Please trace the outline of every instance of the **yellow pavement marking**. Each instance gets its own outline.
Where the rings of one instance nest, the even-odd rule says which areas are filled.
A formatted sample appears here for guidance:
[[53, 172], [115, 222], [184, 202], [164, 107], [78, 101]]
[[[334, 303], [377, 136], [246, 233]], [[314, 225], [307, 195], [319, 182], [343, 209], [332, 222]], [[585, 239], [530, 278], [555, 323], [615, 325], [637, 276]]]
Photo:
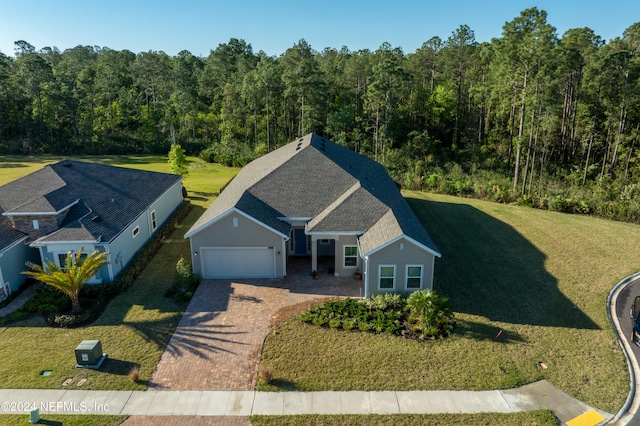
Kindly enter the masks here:
[[594, 426], [607, 419], [599, 413], [592, 409], [566, 422], [567, 426]]

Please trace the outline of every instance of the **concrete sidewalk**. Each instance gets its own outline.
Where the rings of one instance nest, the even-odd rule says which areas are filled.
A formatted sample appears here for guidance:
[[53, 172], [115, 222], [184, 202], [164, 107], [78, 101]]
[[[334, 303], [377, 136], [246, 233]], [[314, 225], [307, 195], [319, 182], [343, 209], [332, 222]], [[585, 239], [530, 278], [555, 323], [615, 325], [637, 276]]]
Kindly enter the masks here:
[[[35, 408], [39, 409], [41, 414], [101, 414], [145, 416], [248, 416], [256, 414], [267, 415], [324, 414], [408, 414], [500, 412], [505, 413], [548, 408], [564, 423], [592, 409], [591, 408], [561, 392], [544, 380], [523, 387], [507, 390], [473, 391], [358, 391], [332, 392], [279, 392], [233, 391], [112, 391], [66, 390], [0, 389], [0, 412], [4, 414], [28, 413]], [[606, 419], [613, 418], [610, 413], [598, 412]]]

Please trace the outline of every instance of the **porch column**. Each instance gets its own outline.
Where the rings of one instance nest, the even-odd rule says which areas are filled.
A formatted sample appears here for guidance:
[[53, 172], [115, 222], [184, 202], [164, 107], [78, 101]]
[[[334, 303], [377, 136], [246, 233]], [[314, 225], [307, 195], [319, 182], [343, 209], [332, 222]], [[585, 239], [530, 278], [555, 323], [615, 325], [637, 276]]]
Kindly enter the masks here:
[[312, 235], [311, 242], [311, 246], [312, 266], [312, 271], [317, 271], [318, 266], [317, 257], [317, 237], [314, 235]]

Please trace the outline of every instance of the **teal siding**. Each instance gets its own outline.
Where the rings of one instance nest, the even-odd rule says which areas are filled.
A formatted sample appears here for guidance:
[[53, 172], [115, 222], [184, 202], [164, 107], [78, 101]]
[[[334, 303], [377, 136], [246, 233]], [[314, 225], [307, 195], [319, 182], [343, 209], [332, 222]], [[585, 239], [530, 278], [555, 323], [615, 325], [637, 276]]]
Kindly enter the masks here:
[[21, 273], [29, 269], [25, 264], [27, 261], [35, 263], [39, 262], [38, 250], [30, 247], [23, 242], [20, 242], [4, 251], [0, 255], [0, 268], [4, 281], [9, 283], [12, 292], [18, 290], [27, 277]]

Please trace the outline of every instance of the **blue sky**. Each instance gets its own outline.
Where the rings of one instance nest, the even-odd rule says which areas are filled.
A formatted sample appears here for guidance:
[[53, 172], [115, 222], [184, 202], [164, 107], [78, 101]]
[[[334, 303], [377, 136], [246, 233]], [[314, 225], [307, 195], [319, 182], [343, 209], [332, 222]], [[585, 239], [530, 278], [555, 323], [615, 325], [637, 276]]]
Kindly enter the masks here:
[[108, 2], [69, 0], [0, 0], [0, 52], [14, 56], [14, 40], [25, 40], [39, 49], [54, 46], [63, 51], [78, 45], [94, 45], [119, 50], [128, 49], [135, 53], [152, 50], [174, 55], [185, 49], [198, 56], [207, 56], [211, 50], [233, 37], [243, 39], [252, 45], [254, 52], [262, 50], [269, 55], [280, 55], [303, 37], [316, 51], [326, 47], [375, 50], [385, 41], [396, 47], [401, 47], [405, 53], [412, 53], [431, 37], [438, 36], [445, 40], [461, 25], [467, 25], [474, 31], [476, 41], [481, 42], [500, 36], [505, 22], [513, 20], [524, 9], [535, 6], [548, 12], [548, 23], [556, 27], [559, 37], [570, 28], [589, 27], [607, 41], [620, 36], [627, 27], [640, 20], [640, 0], [617, 0], [610, 2], [587, 0], [541, 0], [536, 2], [517, 0], [389, 0], [328, 0], [311, 2], [303, 0], [273, 0], [269, 1], [247, 0], [210, 1], [182, 0], [130, 1], [114, 0]]

